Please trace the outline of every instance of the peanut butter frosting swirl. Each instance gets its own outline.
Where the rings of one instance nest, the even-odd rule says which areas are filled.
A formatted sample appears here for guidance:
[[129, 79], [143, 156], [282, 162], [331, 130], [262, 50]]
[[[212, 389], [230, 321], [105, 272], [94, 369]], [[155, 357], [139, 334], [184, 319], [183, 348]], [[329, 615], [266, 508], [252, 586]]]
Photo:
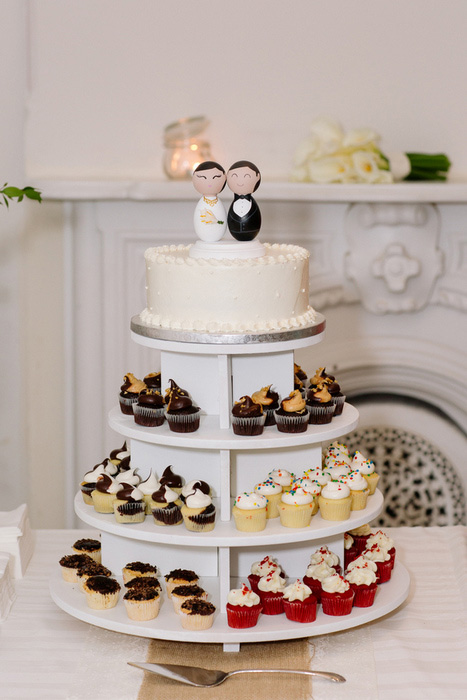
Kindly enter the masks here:
[[281, 408], [287, 413], [303, 413], [306, 409], [306, 403], [301, 394], [299, 390], [295, 390], [290, 393], [288, 397], [282, 400], [281, 404]]
[[332, 399], [331, 395], [329, 392], [327, 387], [324, 383], [320, 383], [315, 387], [311, 387], [308, 391], [307, 398], [316, 402], [323, 403], [329, 403]]
[[254, 392], [251, 397], [254, 402], [263, 406], [267, 407], [274, 403], [278, 401], [279, 395], [275, 392], [271, 391], [271, 385], [267, 386], [263, 387], [258, 391]]
[[141, 380], [137, 379], [132, 373], [127, 373], [123, 379], [123, 383], [121, 387], [121, 391], [127, 393], [138, 394], [142, 391], [147, 388], [145, 383]]

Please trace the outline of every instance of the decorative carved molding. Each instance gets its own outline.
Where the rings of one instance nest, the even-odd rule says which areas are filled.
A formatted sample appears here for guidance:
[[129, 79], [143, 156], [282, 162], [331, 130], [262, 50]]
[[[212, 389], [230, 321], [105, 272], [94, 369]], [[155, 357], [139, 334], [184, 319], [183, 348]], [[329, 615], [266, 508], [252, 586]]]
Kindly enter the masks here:
[[396, 293], [405, 291], [407, 286], [407, 282], [410, 277], [417, 276], [420, 272], [420, 261], [409, 256], [404, 246], [397, 243], [388, 245], [381, 256], [374, 261], [371, 267], [371, 270], [375, 278], [383, 278], [390, 292]]

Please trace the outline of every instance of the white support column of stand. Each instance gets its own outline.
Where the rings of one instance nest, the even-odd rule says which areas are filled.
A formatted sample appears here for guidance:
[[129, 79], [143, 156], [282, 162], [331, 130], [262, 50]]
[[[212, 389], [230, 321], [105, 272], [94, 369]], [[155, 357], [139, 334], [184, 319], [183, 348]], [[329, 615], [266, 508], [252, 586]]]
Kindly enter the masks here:
[[230, 426], [230, 414], [232, 403], [232, 369], [231, 356], [229, 355], [223, 354], [218, 356], [218, 376], [219, 398], [219, 413], [220, 429], [228, 429]]
[[225, 522], [229, 522], [231, 517], [230, 478], [230, 450], [220, 450], [220, 519]]
[[[228, 594], [231, 588], [230, 571], [230, 548], [226, 547], [220, 547], [218, 550], [219, 587], [219, 595], [221, 610], [225, 610]], [[240, 649], [240, 644], [236, 643], [223, 643], [223, 652], [238, 652]]]

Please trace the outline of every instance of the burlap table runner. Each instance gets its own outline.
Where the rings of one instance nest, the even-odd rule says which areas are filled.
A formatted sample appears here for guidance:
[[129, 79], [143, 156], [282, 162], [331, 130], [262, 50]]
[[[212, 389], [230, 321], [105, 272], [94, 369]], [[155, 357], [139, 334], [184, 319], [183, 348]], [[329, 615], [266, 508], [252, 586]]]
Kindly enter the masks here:
[[[202, 644], [155, 640], [150, 641], [146, 662], [169, 663], [196, 666], [227, 671], [244, 668], [273, 668], [310, 669], [310, 647], [306, 639], [272, 642], [256, 644], [251, 643], [241, 644], [239, 653], [224, 653], [221, 644]], [[194, 688], [151, 673], [145, 673], [138, 696], [138, 700], [183, 700], [192, 700], [198, 698], [249, 700], [253, 698], [273, 698], [277, 700], [308, 700], [311, 696], [311, 677], [282, 674], [246, 674], [232, 677], [223, 684], [214, 688]]]

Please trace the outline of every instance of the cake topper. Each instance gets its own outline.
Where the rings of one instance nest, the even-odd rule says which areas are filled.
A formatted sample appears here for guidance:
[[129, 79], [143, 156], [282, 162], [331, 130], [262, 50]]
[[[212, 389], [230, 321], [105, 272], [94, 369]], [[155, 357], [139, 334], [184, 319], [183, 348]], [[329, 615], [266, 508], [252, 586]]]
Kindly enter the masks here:
[[195, 189], [202, 195], [195, 209], [194, 216], [194, 229], [199, 239], [206, 242], [217, 242], [223, 237], [227, 227], [226, 218], [226, 212], [223, 204], [217, 196], [224, 188], [226, 183], [226, 176], [224, 168], [215, 161], [204, 161], [194, 170], [192, 180]]
[[234, 199], [229, 209], [227, 220], [230, 233], [237, 241], [251, 241], [258, 235], [261, 225], [261, 215], [260, 210], [252, 194], [259, 187], [261, 180], [260, 170], [251, 162], [246, 160], [241, 160], [234, 163], [227, 172], [227, 183], [234, 195]]

